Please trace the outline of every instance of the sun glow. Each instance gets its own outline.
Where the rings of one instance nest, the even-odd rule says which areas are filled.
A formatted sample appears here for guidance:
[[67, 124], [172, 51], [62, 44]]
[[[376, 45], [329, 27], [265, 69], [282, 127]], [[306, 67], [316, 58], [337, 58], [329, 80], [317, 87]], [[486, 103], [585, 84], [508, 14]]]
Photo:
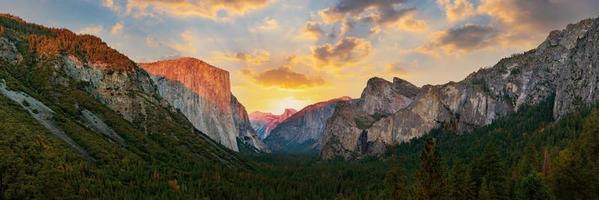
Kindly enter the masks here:
[[298, 111], [303, 108], [309, 104], [309, 101], [303, 100], [299, 100], [292, 97], [286, 97], [273, 104], [271, 108], [267, 111], [275, 114], [279, 114], [284, 113], [285, 109], [292, 108], [298, 110]]

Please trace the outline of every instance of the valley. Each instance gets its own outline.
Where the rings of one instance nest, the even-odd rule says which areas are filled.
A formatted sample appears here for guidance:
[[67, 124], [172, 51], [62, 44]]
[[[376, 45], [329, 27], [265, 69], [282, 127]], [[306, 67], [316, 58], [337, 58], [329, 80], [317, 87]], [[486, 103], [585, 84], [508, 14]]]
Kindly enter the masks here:
[[599, 18], [589, 18], [550, 33], [537, 48], [502, 59], [494, 66], [479, 69], [460, 81], [437, 85], [417, 86], [401, 78], [394, 78], [390, 81], [377, 77], [368, 79], [359, 98], [344, 96], [311, 104], [299, 109], [287, 108], [280, 115], [258, 111], [248, 113], [244, 104], [232, 91], [234, 81], [230, 72], [193, 57], [169, 58], [151, 62], [136, 62], [95, 36], [31, 23], [11, 14], [0, 14], [0, 199], [595, 199], [599, 198], [599, 163], [596, 158], [599, 151], [599, 31]]

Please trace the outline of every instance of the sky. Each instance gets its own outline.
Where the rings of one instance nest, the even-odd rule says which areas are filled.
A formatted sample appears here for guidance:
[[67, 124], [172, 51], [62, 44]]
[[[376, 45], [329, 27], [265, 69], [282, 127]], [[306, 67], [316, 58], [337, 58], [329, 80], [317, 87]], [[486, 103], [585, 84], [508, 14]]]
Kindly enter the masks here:
[[343, 96], [359, 97], [368, 79], [375, 76], [390, 80], [394, 77], [402, 78], [418, 86], [458, 81], [480, 68], [492, 66], [502, 58], [534, 48], [542, 42], [551, 30], [562, 29], [569, 23], [575, 23], [586, 18], [599, 17], [599, 0], [593, 0], [0, 0], [0, 12], [13, 14], [31, 22], [53, 27], [64, 27], [78, 33], [95, 35], [136, 62], [147, 62], [184, 56], [197, 58], [230, 72], [232, 91], [249, 112], [260, 111], [282, 113], [285, 108], [300, 109], [309, 104]]

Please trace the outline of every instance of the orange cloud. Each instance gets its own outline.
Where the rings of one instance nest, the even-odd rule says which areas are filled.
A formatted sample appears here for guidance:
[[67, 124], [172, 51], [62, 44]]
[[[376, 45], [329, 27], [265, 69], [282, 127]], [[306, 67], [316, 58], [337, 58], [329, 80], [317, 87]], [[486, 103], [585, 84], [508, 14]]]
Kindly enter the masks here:
[[[201, 17], [211, 19], [224, 19], [233, 16], [239, 16], [264, 7], [268, 5], [271, 0], [204, 0], [200, 1], [194, 0], [128, 0], [126, 4], [126, 13], [140, 15], [140, 16], [149, 15], [156, 13], [167, 14], [175, 16], [190, 17]], [[104, 0], [104, 6], [111, 5], [111, 7], [118, 7], [118, 5], [113, 3], [111, 0]]]
[[447, 18], [449, 22], [453, 22], [463, 20], [469, 17], [476, 15], [476, 10], [474, 6], [470, 1], [471, 0], [437, 0], [437, 4], [445, 11]]
[[369, 55], [371, 50], [372, 46], [369, 41], [361, 38], [351, 37], [346, 37], [339, 41], [335, 44], [326, 44], [312, 48], [312, 56], [317, 60], [324, 63], [336, 65], [342, 65], [359, 61], [363, 59]]
[[264, 50], [254, 50], [253, 52], [249, 53], [242, 52], [232, 53], [228, 53], [224, 54], [225, 59], [242, 61], [246, 63], [259, 65], [267, 62], [270, 61], [270, 56], [271, 56], [269, 52]]
[[255, 73], [249, 70], [244, 70], [243, 73], [250, 77], [254, 80], [259, 84], [266, 86], [275, 86], [283, 88], [292, 89], [311, 87], [322, 85], [326, 82], [322, 78], [318, 77], [310, 77], [304, 74], [292, 71], [289, 67], [281, 67], [259, 73]]
[[124, 26], [123, 22], [118, 22], [114, 24], [111, 29], [111, 33], [113, 34], [117, 34], [121, 32], [123, 30]]
[[305, 38], [314, 39], [318, 39], [324, 36], [326, 33], [322, 30], [321, 25], [321, 24], [317, 22], [309, 21], [304, 26], [302, 36]]

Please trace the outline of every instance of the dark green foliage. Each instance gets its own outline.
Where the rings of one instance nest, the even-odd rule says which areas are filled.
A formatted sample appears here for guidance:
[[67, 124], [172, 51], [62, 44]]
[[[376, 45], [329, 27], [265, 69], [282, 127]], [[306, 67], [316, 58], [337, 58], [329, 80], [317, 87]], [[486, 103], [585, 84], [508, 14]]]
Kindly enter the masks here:
[[384, 191], [385, 198], [397, 200], [404, 199], [410, 199], [411, 197], [407, 177], [399, 162], [393, 157], [391, 162], [392, 164], [391, 169], [386, 173], [384, 181], [385, 189], [385, 193]]
[[518, 199], [527, 200], [548, 200], [553, 199], [550, 192], [548, 187], [542, 176], [538, 173], [532, 173], [522, 179], [518, 186], [517, 195]]
[[446, 192], [447, 186], [445, 176], [445, 174], [439, 153], [434, 139], [430, 138], [425, 141], [424, 149], [421, 154], [420, 159], [420, 169], [416, 173], [416, 179], [414, 195], [415, 195], [416, 199], [421, 199], [425, 200], [432, 199], [444, 199], [447, 194]]
[[474, 181], [472, 178], [470, 170], [464, 165], [460, 163], [456, 163], [453, 167], [449, 175], [448, 180], [448, 188], [449, 186], [448, 196], [450, 199], [471, 200], [477, 199], [478, 191], [476, 190], [476, 186]]

